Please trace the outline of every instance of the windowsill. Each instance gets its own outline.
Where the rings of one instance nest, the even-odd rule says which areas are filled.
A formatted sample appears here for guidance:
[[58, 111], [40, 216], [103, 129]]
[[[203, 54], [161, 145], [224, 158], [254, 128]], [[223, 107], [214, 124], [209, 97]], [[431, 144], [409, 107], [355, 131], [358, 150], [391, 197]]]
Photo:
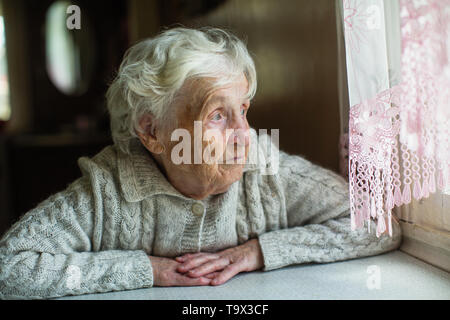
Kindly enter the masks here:
[[422, 226], [417, 224], [413, 224], [402, 221], [400, 221], [403, 235], [402, 243], [400, 250], [419, 259], [444, 270], [450, 273], [450, 234], [447, 232], [439, 231], [431, 227]]
[[418, 201], [414, 199], [409, 204], [400, 206], [395, 208], [395, 215], [399, 218], [402, 231], [402, 243], [400, 250], [421, 260], [444, 270], [450, 273], [450, 221], [448, 213], [450, 206], [450, 197], [439, 192], [436, 192], [428, 197]]
[[[313, 264], [293, 266], [267, 272], [241, 273], [223, 285], [216, 287], [158, 287], [126, 291], [63, 297], [58, 299], [139, 300], [262, 300], [340, 299], [344, 300], [349, 299], [450, 299], [450, 274], [398, 250], [386, 254], [370, 257], [326, 264]], [[380, 289], [369, 289], [366, 284], [371, 274], [367, 273], [367, 268], [373, 265], [379, 266], [380, 276]]]

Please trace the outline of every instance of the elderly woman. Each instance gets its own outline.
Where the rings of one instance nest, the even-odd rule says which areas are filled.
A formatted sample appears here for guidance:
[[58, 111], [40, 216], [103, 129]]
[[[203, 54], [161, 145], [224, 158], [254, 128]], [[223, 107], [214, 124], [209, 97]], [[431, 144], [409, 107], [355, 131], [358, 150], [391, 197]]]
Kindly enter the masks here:
[[[78, 162], [83, 175], [64, 190], [52, 196], [27, 213], [5, 234], [0, 243], [0, 290], [2, 298], [43, 298], [159, 286], [198, 286], [223, 284], [238, 273], [259, 270], [267, 271], [294, 264], [337, 261], [378, 254], [398, 248], [401, 237], [399, 226], [394, 224], [392, 238], [384, 234], [379, 238], [365, 230], [351, 231], [347, 183], [342, 178], [299, 157], [278, 150], [277, 167], [268, 155], [267, 146], [275, 144], [249, 127], [246, 117], [256, 90], [256, 74], [254, 64], [244, 44], [234, 36], [222, 30], [213, 28], [193, 29], [174, 27], [129, 49], [107, 94], [114, 144], [105, 148], [93, 158], [81, 157]], [[214, 151], [208, 161], [201, 157], [206, 149]], [[180, 141], [180, 132], [189, 135], [193, 141]], [[216, 133], [206, 140], [204, 134], [210, 131]], [[252, 155], [259, 159], [256, 164], [249, 161]], [[275, 168], [268, 174], [267, 165]]]

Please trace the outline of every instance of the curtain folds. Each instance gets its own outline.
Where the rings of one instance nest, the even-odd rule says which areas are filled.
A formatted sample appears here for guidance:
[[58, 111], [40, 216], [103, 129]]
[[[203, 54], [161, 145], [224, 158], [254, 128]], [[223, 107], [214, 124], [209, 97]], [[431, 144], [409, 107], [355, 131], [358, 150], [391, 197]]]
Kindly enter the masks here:
[[450, 0], [336, 0], [336, 8], [338, 39], [338, 62], [341, 117], [341, 172], [349, 178], [352, 229], [364, 227], [364, 221], [372, 219], [377, 220], [377, 236], [388, 230], [391, 235], [391, 217], [393, 207], [410, 203], [413, 198], [419, 200], [439, 190], [447, 193], [450, 188], [450, 148], [449, 141], [450, 131]]

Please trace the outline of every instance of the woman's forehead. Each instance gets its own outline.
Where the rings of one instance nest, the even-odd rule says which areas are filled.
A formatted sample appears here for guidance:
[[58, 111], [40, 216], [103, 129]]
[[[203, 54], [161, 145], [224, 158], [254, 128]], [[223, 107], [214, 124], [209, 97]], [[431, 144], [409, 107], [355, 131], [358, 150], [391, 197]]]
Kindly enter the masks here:
[[245, 77], [240, 77], [229, 83], [219, 86], [214, 83], [208, 82], [204, 87], [203, 94], [199, 98], [201, 99], [200, 103], [204, 104], [223, 103], [229, 100], [242, 99], [245, 97], [248, 91], [248, 83]]
[[181, 100], [184, 100], [184, 103], [188, 102], [190, 111], [195, 114], [201, 113], [208, 106], [213, 104], [231, 102], [236, 99], [241, 100], [245, 99], [248, 89], [248, 82], [245, 76], [237, 77], [234, 81], [217, 87], [217, 81], [221, 80], [217, 78], [200, 78], [188, 80], [183, 89], [181, 95]]

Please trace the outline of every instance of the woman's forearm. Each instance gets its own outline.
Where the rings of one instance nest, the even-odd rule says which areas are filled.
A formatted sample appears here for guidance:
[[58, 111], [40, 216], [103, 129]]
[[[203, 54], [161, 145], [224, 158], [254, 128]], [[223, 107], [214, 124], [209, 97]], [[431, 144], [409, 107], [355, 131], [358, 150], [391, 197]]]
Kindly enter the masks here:
[[363, 229], [352, 231], [350, 225], [350, 217], [340, 217], [342, 218], [332, 219], [320, 224], [313, 224], [268, 232], [259, 236], [259, 241], [264, 259], [264, 271], [272, 270], [294, 264], [316, 262], [321, 263], [338, 261], [379, 254], [398, 248], [401, 241], [401, 233], [400, 226], [395, 222], [392, 223], [393, 231], [392, 237], [386, 234], [381, 235], [379, 239], [375, 236], [376, 223], [371, 222], [371, 233], [368, 233], [367, 229]]
[[8, 252], [6, 248], [2, 247], [0, 252], [0, 298], [5, 299], [41, 299], [72, 295], [133, 289], [153, 286], [152, 268], [145, 252], [141, 250], [114, 250], [95, 252], [81, 252], [66, 254], [53, 254], [32, 251]]
[[53, 195], [25, 214], [0, 240], [0, 297], [6, 299], [34, 299], [119, 290], [151, 286], [153, 281], [151, 264], [143, 250], [110, 250], [100, 251], [93, 249], [96, 245], [92, 240], [95, 234], [101, 234], [101, 230], [96, 230], [93, 221], [102, 219], [102, 212], [96, 211], [89, 180], [84, 177], [75, 181], [65, 190]]

